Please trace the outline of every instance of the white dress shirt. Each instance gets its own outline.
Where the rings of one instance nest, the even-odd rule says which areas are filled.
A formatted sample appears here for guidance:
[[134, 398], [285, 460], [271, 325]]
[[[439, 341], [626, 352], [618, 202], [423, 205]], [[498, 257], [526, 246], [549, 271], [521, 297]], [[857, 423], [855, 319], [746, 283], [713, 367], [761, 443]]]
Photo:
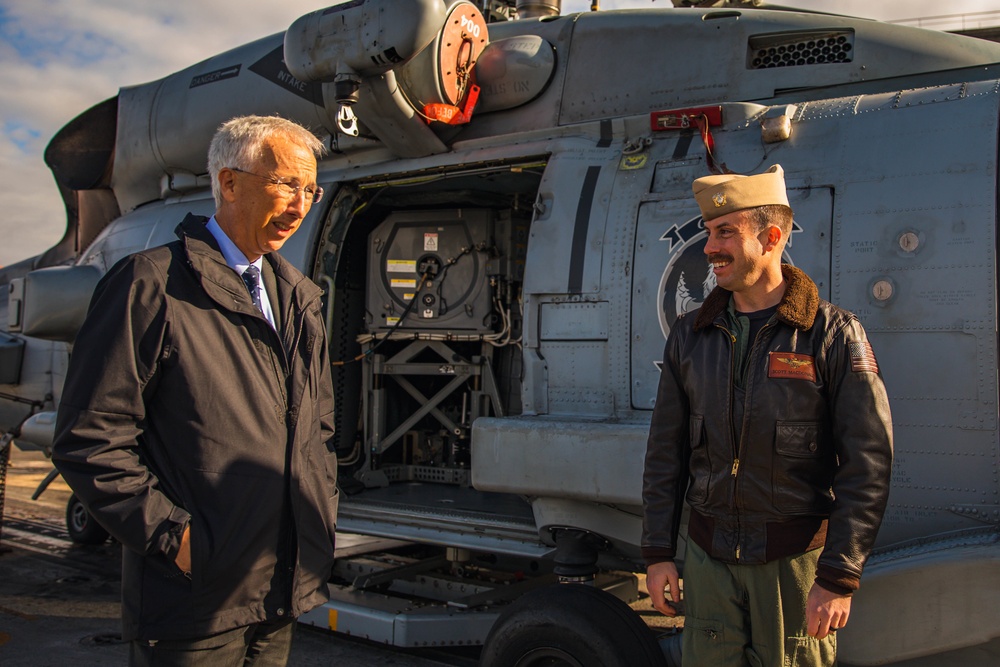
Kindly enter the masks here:
[[244, 254], [227, 235], [213, 215], [206, 224], [207, 228], [219, 244], [223, 256], [228, 266], [236, 272], [242, 281], [242, 275], [251, 264], [256, 267], [261, 274], [261, 278], [258, 282], [258, 289], [262, 312], [266, 320], [276, 329], [275, 319], [267, 293], [262, 274], [263, 255], [251, 263]]

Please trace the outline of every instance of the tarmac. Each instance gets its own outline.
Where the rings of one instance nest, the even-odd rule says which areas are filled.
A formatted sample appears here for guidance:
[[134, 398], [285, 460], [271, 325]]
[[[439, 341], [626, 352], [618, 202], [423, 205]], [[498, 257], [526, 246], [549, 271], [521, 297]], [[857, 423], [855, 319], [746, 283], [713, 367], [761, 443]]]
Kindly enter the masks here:
[[[51, 463], [39, 452], [22, 452], [14, 446], [5, 482], [5, 500], [0, 522], [0, 667], [103, 667], [127, 664], [128, 646], [120, 640], [120, 582], [121, 546], [111, 541], [99, 546], [74, 545], [65, 530], [65, 513], [71, 490], [58, 476], [37, 500], [30, 499], [39, 482], [53, 469]], [[356, 667], [383, 666], [394, 667], [477, 666], [479, 649], [398, 649], [300, 624], [297, 631], [289, 664], [294, 667]], [[905, 662], [906, 667], [982, 667], [1000, 665], [1000, 638], [944, 657], [932, 656]], [[653, 611], [646, 598], [632, 605], [649, 625], [663, 629], [683, 627], [683, 618], [668, 619]], [[644, 592], [644, 580], [640, 579], [640, 591]], [[348, 541], [361, 536], [347, 536]]]
[[[60, 478], [55, 479], [38, 500], [30, 500], [35, 487], [53, 467], [41, 453], [20, 451], [14, 446], [6, 478], [5, 501], [0, 526], [0, 664], [4, 667], [102, 667], [127, 664], [128, 646], [120, 639], [120, 546], [111, 541], [96, 547], [74, 545], [65, 531], [65, 510], [71, 491]], [[445, 665], [476, 665], [476, 650], [399, 650], [300, 625], [294, 641], [289, 665], [308, 667], [334, 665], [341, 667], [365, 667], [381, 664], [394, 667], [427, 667]]]

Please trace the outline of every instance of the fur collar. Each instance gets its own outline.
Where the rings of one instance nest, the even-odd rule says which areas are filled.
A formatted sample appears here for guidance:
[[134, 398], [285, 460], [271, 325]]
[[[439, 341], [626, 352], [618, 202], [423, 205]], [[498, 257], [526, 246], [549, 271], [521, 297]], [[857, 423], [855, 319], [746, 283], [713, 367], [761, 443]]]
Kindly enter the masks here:
[[[816, 285], [802, 270], [787, 264], [782, 264], [781, 270], [786, 283], [786, 289], [777, 310], [777, 319], [791, 326], [803, 330], [811, 328], [814, 322], [820, 301]], [[705, 300], [697, 314], [694, 325], [696, 331], [709, 326], [717, 316], [726, 311], [732, 292], [717, 286]]]

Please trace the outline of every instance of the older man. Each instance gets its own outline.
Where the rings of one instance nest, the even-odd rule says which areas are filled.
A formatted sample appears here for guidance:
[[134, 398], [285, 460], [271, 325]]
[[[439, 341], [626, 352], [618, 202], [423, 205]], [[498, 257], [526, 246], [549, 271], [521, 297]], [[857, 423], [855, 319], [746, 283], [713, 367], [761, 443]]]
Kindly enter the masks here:
[[331, 443], [334, 407], [319, 288], [276, 253], [324, 192], [315, 184], [322, 143], [306, 129], [278, 117], [235, 117], [220, 127], [209, 147], [208, 163], [217, 209], [211, 220], [189, 215], [177, 228], [178, 241], [127, 257], [111, 269], [96, 289], [86, 321], [76, 341], [59, 410], [53, 460], [93, 516], [123, 545], [123, 638], [132, 640], [131, 665], [283, 665], [287, 660], [296, 617], [324, 602], [333, 560], [337, 503], [337, 462]]
[[656, 609], [673, 616], [679, 593], [675, 556], [682, 502], [691, 506], [684, 574], [686, 607], [682, 658], [685, 665], [741, 666], [833, 665], [836, 654], [834, 630], [843, 627], [886, 506], [892, 453], [891, 419], [883, 381], [864, 329], [854, 315], [819, 298], [817, 287], [804, 272], [780, 261], [793, 224], [782, 171], [777, 164], [764, 174], [708, 176], [694, 181], [693, 188], [708, 236], [704, 252], [718, 283], [699, 310], [678, 319], [668, 338], [647, 447], [643, 491], [645, 513], [642, 552], [647, 563], [649, 592]]

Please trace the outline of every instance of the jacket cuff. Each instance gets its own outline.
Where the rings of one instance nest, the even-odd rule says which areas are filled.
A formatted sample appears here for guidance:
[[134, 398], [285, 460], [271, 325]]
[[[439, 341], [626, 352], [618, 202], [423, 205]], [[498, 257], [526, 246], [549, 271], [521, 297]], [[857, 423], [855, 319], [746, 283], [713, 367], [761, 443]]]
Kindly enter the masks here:
[[826, 565], [820, 564], [817, 568], [815, 583], [825, 589], [839, 595], [851, 595], [860, 587], [860, 576], [843, 572], [845, 571], [835, 569]]
[[166, 526], [158, 536], [156, 540], [159, 546], [160, 550], [169, 562], [174, 562], [179, 551], [182, 537], [184, 531], [190, 523], [190, 515], [179, 508], [174, 508], [169, 518]]
[[675, 557], [675, 549], [666, 547], [641, 547], [641, 555], [647, 566], [653, 565], [662, 562], [666, 562], [673, 561]]

